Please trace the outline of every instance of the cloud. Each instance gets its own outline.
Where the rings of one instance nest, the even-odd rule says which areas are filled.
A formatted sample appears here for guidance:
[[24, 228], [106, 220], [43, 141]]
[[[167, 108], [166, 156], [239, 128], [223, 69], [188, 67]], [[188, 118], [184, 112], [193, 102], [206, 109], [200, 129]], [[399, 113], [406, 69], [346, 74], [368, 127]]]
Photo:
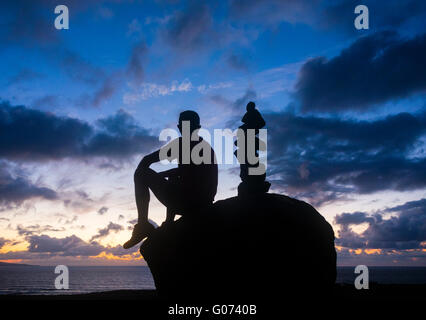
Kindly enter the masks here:
[[152, 98], [170, 95], [176, 92], [187, 92], [191, 91], [193, 87], [191, 82], [187, 78], [181, 82], [173, 81], [169, 86], [160, 84], [144, 82], [137, 88], [135, 93], [126, 93], [123, 97], [124, 103], [129, 104], [135, 103]]
[[[273, 187], [297, 197], [302, 197], [317, 205], [326, 202], [356, 194], [367, 194], [383, 190], [392, 190], [403, 191], [420, 189], [426, 187], [426, 159], [424, 151], [424, 138], [426, 134], [426, 113], [413, 114], [403, 113], [369, 121], [364, 121], [353, 119], [343, 119], [335, 117], [327, 118], [316, 116], [300, 116], [290, 112], [264, 114], [268, 131], [268, 172]], [[300, 168], [303, 164], [305, 173], [309, 171], [308, 175], [301, 174]]]
[[[364, 212], [344, 213], [336, 216], [335, 221], [341, 228], [338, 234], [339, 236], [335, 243], [343, 247], [354, 248], [374, 248], [397, 249], [416, 249], [421, 248], [426, 240], [426, 199], [420, 199], [422, 200], [412, 201], [399, 206], [393, 207], [383, 210], [383, 212], [370, 215]], [[366, 230], [359, 234], [352, 231], [350, 226], [365, 223], [369, 225]], [[393, 213], [392, 217], [385, 219], [383, 216], [388, 213]]]
[[46, 235], [33, 235], [26, 238], [29, 243], [28, 252], [33, 253], [43, 253], [54, 254], [64, 256], [95, 256], [99, 254], [104, 251], [104, 247], [96, 242], [88, 243], [74, 235], [68, 237], [62, 238], [56, 238], [50, 237]]
[[242, 56], [234, 54], [230, 54], [227, 58], [226, 60], [228, 65], [232, 68], [236, 70], [243, 71], [247, 71], [248, 69], [248, 65], [246, 61]]
[[27, 68], [20, 70], [16, 75], [12, 76], [9, 80], [9, 85], [13, 85], [19, 83], [30, 81], [33, 81], [44, 77], [44, 75], [40, 73]]
[[103, 19], [110, 19], [114, 17], [114, 11], [107, 7], [101, 7], [97, 9], [97, 15]]
[[167, 15], [163, 17], [147, 17], [145, 20], [145, 25], [149, 25], [156, 24], [163, 25], [168, 23], [172, 17], [172, 15]]
[[307, 111], [318, 111], [322, 112], [352, 110], [365, 110], [383, 102], [407, 97], [414, 94], [425, 92], [426, 88], [426, 79], [424, 75], [426, 71], [426, 34], [408, 39], [399, 38], [395, 32], [379, 32], [359, 39], [337, 56], [329, 60], [324, 57], [319, 57], [308, 60], [301, 68], [298, 80], [295, 86], [295, 96], [300, 99], [302, 110]]
[[208, 84], [204, 84], [197, 86], [197, 90], [202, 94], [204, 94], [220, 89], [229, 88], [233, 86], [233, 83], [231, 82], [218, 82], [220, 83]]
[[392, 0], [387, 1], [384, 7], [382, 0], [371, 0], [361, 3], [356, 0], [279, 0], [230, 0], [230, 18], [236, 21], [247, 24], [247, 22], [253, 23], [264, 27], [275, 28], [282, 23], [298, 24], [302, 23], [321, 30], [328, 30], [333, 29], [339, 32], [351, 33], [356, 35], [357, 31], [354, 27], [354, 21], [355, 17], [354, 10], [357, 5], [363, 4], [368, 6], [370, 14], [370, 28], [374, 30], [401, 28], [424, 30], [426, 14], [426, 5], [423, 1], [411, 0], [406, 1]]
[[[225, 125], [227, 127], [235, 127], [239, 123], [241, 118], [241, 114], [245, 112], [247, 103], [253, 100], [257, 97], [257, 93], [253, 88], [249, 87], [244, 92], [242, 95], [234, 100], [229, 99], [220, 94], [212, 94], [208, 96], [209, 100], [210, 100], [217, 105], [234, 115], [229, 119]], [[207, 93], [213, 89], [208, 87], [199, 88], [200, 92]]]
[[98, 214], [102, 215], [106, 213], [109, 209], [110, 208], [108, 208], [104, 206], [102, 207], [98, 210]]
[[94, 235], [91, 239], [90, 241], [94, 241], [92, 240], [103, 238], [107, 236], [112, 232], [117, 232], [125, 229], [121, 225], [111, 222], [110, 222], [107, 227], [103, 228], [98, 230], [98, 234]]
[[365, 212], [355, 212], [353, 213], [343, 213], [339, 215], [336, 216], [334, 220], [336, 224], [345, 225], [349, 225], [351, 224], [356, 225], [368, 222], [371, 222], [375, 220], [373, 218], [368, 216]]
[[207, 4], [198, 2], [192, 2], [192, 4], [184, 10], [175, 13], [169, 20], [163, 32], [163, 36], [169, 45], [183, 51], [190, 51], [202, 48], [211, 42], [212, 38], [215, 38], [213, 26], [213, 18]]
[[315, 8], [318, 10], [320, 1], [290, 0], [230, 0], [230, 11], [231, 17], [235, 20], [240, 20], [245, 22], [249, 21], [249, 22], [267, 26], [279, 24], [283, 22], [294, 23], [302, 23], [311, 24], [314, 19]]
[[320, 27], [324, 27], [328, 29], [338, 27], [345, 32], [356, 33], [357, 31], [354, 27], [353, 23], [354, 19], [354, 8], [360, 4], [364, 4], [368, 6], [370, 15], [369, 25], [372, 30], [389, 29], [406, 29], [411, 32], [419, 30], [424, 30], [426, 25], [426, 5], [423, 1], [411, 0], [404, 1], [394, 0], [387, 0], [385, 6], [381, 0], [371, 0], [361, 3], [356, 0], [340, 0], [338, 1], [322, 1], [322, 9], [317, 7], [317, 12], [321, 12], [316, 17], [316, 25]]
[[165, 16], [160, 24], [159, 33], [160, 39], [171, 48], [175, 50], [175, 54], [179, 57], [179, 62], [186, 60], [188, 55], [195, 57], [212, 50], [217, 50], [223, 48], [228, 48], [233, 44], [248, 46], [251, 40], [257, 38], [258, 32], [255, 26], [242, 26], [234, 24], [227, 16], [223, 17], [223, 13], [217, 4], [197, 1], [190, 1], [173, 14]]
[[[108, 72], [84, 59], [79, 54], [65, 49], [61, 55], [61, 59], [59, 65], [62, 71], [73, 80], [89, 85], [91, 92], [81, 94], [79, 98], [75, 99], [77, 105], [84, 107], [99, 107], [104, 102], [111, 98], [115, 94], [122, 83], [126, 81], [133, 86], [140, 84], [143, 80], [144, 76], [144, 69], [143, 65], [148, 53], [148, 49], [144, 41], [140, 41], [132, 47], [128, 63], [124, 67], [120, 68], [113, 72]], [[55, 55], [54, 59], [58, 59]]]
[[30, 236], [34, 234], [39, 234], [45, 232], [56, 232], [65, 231], [65, 228], [61, 227], [62, 228], [56, 228], [50, 225], [44, 225], [42, 226], [38, 224], [34, 225], [32, 225], [24, 227], [25, 226], [19, 225], [17, 227], [17, 231], [19, 235], [24, 236]]
[[144, 75], [143, 60], [145, 59], [148, 50], [146, 45], [144, 42], [140, 42], [132, 48], [131, 56], [130, 57], [126, 72], [131, 81], [138, 83], [142, 82]]
[[[0, 45], [16, 44], [26, 46], [44, 46], [53, 45], [61, 42], [60, 33], [55, 29], [53, 25], [55, 17], [54, 9], [59, 3], [54, 0], [34, 0], [30, 1], [22, 0], [16, 0], [12, 1], [0, 1], [0, 13], [7, 13], [1, 16], [2, 20], [2, 33], [0, 33]], [[97, 16], [105, 19], [112, 18], [114, 14], [110, 9], [102, 6], [102, 2], [111, 2], [109, 1], [88, 0], [86, 1], [74, 1], [66, 3], [70, 13], [70, 19], [77, 19], [80, 14], [90, 9], [94, 11]]]
[[50, 188], [39, 186], [30, 181], [23, 173], [19, 173], [10, 166], [4, 161], [0, 161], [0, 207], [18, 206], [25, 200], [36, 198], [40, 198], [50, 200], [54, 200], [58, 198], [58, 196], [56, 192]]
[[32, 102], [32, 106], [38, 108], [46, 108], [47, 106], [51, 108], [57, 106], [58, 104], [58, 98], [57, 96], [48, 94], [36, 99]]
[[74, 118], [58, 116], [50, 113], [28, 108], [24, 106], [11, 106], [6, 102], [1, 102], [0, 107], [0, 131], [2, 135], [0, 142], [0, 159], [37, 161], [56, 160], [67, 158], [104, 157], [118, 159], [149, 151], [159, 144], [157, 139], [147, 130], [139, 126], [134, 118], [121, 109], [114, 115], [98, 120], [95, 125], [91, 125], [86, 122]]
[[[58, 34], [52, 26], [52, 19], [48, 19], [45, 15], [44, 9], [47, 7], [54, 8], [53, 1], [45, 1], [45, 4], [40, 1], [32, 1], [16, 0], [18, 1], [6, 2], [2, 1], [0, 4], [0, 12], [6, 12], [8, 13], [7, 17], [2, 16], [2, 27], [3, 31], [0, 35], [1, 36], [0, 41], [2, 45], [19, 43], [25, 45], [46, 45], [58, 41]], [[52, 8], [50, 12], [54, 12]]]
[[342, 247], [337, 247], [337, 266], [354, 266], [361, 263], [370, 266], [424, 266], [426, 261], [426, 253], [421, 249], [408, 249], [404, 250], [386, 249], [374, 249], [368, 248], [360, 249], [362, 248], [354, 249]]
[[[73, 257], [81, 259], [93, 258], [96, 257], [102, 253], [109, 254], [113, 254], [112, 258], [116, 257], [129, 256], [133, 259], [139, 257], [138, 249], [137, 247], [127, 250], [123, 249], [121, 245], [113, 246], [103, 246], [95, 241], [91, 242], [87, 242], [74, 235], [62, 238], [57, 238], [46, 235], [31, 235], [26, 237], [26, 241], [29, 243], [28, 250], [12, 251], [0, 253], [0, 259], [22, 259], [30, 261], [44, 260], [58, 258], [62, 259], [57, 261], [64, 261], [64, 257]], [[0, 238], [0, 248], [2, 243], [5, 244], [11, 242], [10, 240]]]
[[243, 96], [239, 98], [233, 103], [232, 108], [235, 110], [245, 110], [246, 105], [249, 101], [254, 100], [257, 96], [256, 92], [254, 89], [250, 88], [248, 88]]
[[108, 98], [112, 97], [116, 90], [116, 87], [113, 81], [113, 77], [109, 77], [104, 80], [102, 84], [93, 94], [93, 95], [90, 100], [92, 106], [97, 107], [101, 105], [104, 101], [110, 99]]
[[60, 52], [60, 58], [59, 65], [62, 71], [73, 80], [88, 84], [95, 85], [103, 81], [106, 77], [105, 73], [101, 68], [94, 65], [75, 52], [66, 49], [61, 51]]
[[137, 19], [133, 19], [129, 24], [127, 29], [126, 36], [130, 37], [130, 36], [134, 35], [138, 36], [142, 33], [142, 29], [141, 25]]
[[6, 244], [10, 242], [10, 241], [2, 237], [0, 237], [0, 249]]

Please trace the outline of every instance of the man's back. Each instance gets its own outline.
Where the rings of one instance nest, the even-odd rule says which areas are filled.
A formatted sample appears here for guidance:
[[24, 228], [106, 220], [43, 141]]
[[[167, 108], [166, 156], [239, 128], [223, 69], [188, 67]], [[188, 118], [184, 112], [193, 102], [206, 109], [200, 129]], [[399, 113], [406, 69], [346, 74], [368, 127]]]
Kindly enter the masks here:
[[[175, 159], [178, 161], [179, 175], [179, 184], [182, 189], [182, 194], [191, 198], [194, 203], [205, 204], [213, 202], [217, 191], [218, 177], [218, 169], [216, 161], [216, 157], [214, 151], [210, 145], [200, 137], [199, 141], [191, 141], [186, 149], [182, 142], [182, 137], [179, 137], [163, 147], [167, 152], [167, 157], [170, 161]], [[175, 152], [179, 150], [177, 155]]]

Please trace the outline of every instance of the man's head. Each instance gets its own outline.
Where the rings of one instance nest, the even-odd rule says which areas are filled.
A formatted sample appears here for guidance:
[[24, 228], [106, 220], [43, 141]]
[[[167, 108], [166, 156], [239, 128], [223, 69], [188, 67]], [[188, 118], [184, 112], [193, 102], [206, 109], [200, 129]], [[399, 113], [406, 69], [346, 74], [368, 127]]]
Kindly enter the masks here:
[[251, 101], [247, 104], [246, 109], [246, 110], [250, 112], [250, 111], [254, 111], [255, 109], [255, 103]]
[[187, 110], [180, 113], [179, 118], [179, 122], [177, 126], [182, 134], [182, 130], [183, 126], [182, 124], [184, 121], [188, 121], [190, 125], [190, 131], [191, 133], [195, 130], [199, 129], [201, 127], [200, 124], [200, 120], [199, 116], [196, 112], [191, 110]]

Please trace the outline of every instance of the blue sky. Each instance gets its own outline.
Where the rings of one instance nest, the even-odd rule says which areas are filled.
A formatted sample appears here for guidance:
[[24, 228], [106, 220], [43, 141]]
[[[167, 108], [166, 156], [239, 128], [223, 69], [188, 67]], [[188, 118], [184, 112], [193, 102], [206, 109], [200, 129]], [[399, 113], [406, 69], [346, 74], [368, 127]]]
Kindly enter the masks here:
[[[42, 264], [142, 264], [138, 252], [123, 251], [120, 246], [127, 238], [136, 215], [132, 182], [133, 171], [142, 156], [160, 145], [158, 135], [164, 128], [174, 128], [180, 110], [193, 109], [200, 113], [202, 126], [209, 130], [237, 127], [248, 101], [253, 100], [266, 119], [268, 132], [268, 176], [273, 191], [300, 198], [314, 205], [334, 227], [338, 249], [338, 263], [342, 265], [426, 265], [426, 168], [425, 149], [426, 135], [425, 90], [426, 42], [425, 27], [426, 5], [421, 1], [365, 1], [370, 13], [369, 30], [355, 30], [354, 25], [356, 1], [229, 0], [225, 1], [107, 1], [63, 2], [70, 10], [69, 30], [55, 30], [54, 25], [56, 1], [5, 1], [0, 4], [0, 134], [0, 260]], [[235, 195], [239, 179], [237, 165], [221, 165], [217, 200]], [[165, 208], [155, 201], [151, 205], [150, 217], [159, 225], [165, 216]]]

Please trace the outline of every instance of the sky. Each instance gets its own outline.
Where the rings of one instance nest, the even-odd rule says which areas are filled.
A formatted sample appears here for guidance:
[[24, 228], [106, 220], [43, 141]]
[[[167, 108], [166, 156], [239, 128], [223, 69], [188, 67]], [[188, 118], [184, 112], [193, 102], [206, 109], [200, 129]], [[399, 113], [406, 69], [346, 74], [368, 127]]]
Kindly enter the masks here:
[[[121, 246], [129, 237], [137, 216], [133, 190], [133, 173], [141, 157], [163, 145], [158, 136], [163, 129], [176, 127], [179, 112], [189, 109], [199, 112], [202, 127], [210, 131], [238, 127], [248, 101], [254, 101], [265, 119], [268, 132], [268, 180], [272, 185], [270, 191], [296, 197], [313, 205], [334, 228], [339, 265], [398, 266], [426, 266], [426, 12], [426, 2], [420, 1], [279, 0], [169, 1], [163, 0], [141, 1], [61, 1], [69, 10], [69, 29], [57, 30], [54, 26], [56, 0], [21, 1], [0, 2], [0, 223], [0, 261], [46, 265], [145, 265], [137, 249], [124, 250]], [[237, 162], [231, 165], [220, 165], [217, 200], [235, 196], [239, 180]], [[369, 29], [356, 30], [354, 9], [359, 4], [367, 5], [369, 12]], [[159, 226], [165, 218], [165, 208], [152, 197], [150, 219]], [[156, 171], [170, 168], [163, 165], [154, 165]]]

